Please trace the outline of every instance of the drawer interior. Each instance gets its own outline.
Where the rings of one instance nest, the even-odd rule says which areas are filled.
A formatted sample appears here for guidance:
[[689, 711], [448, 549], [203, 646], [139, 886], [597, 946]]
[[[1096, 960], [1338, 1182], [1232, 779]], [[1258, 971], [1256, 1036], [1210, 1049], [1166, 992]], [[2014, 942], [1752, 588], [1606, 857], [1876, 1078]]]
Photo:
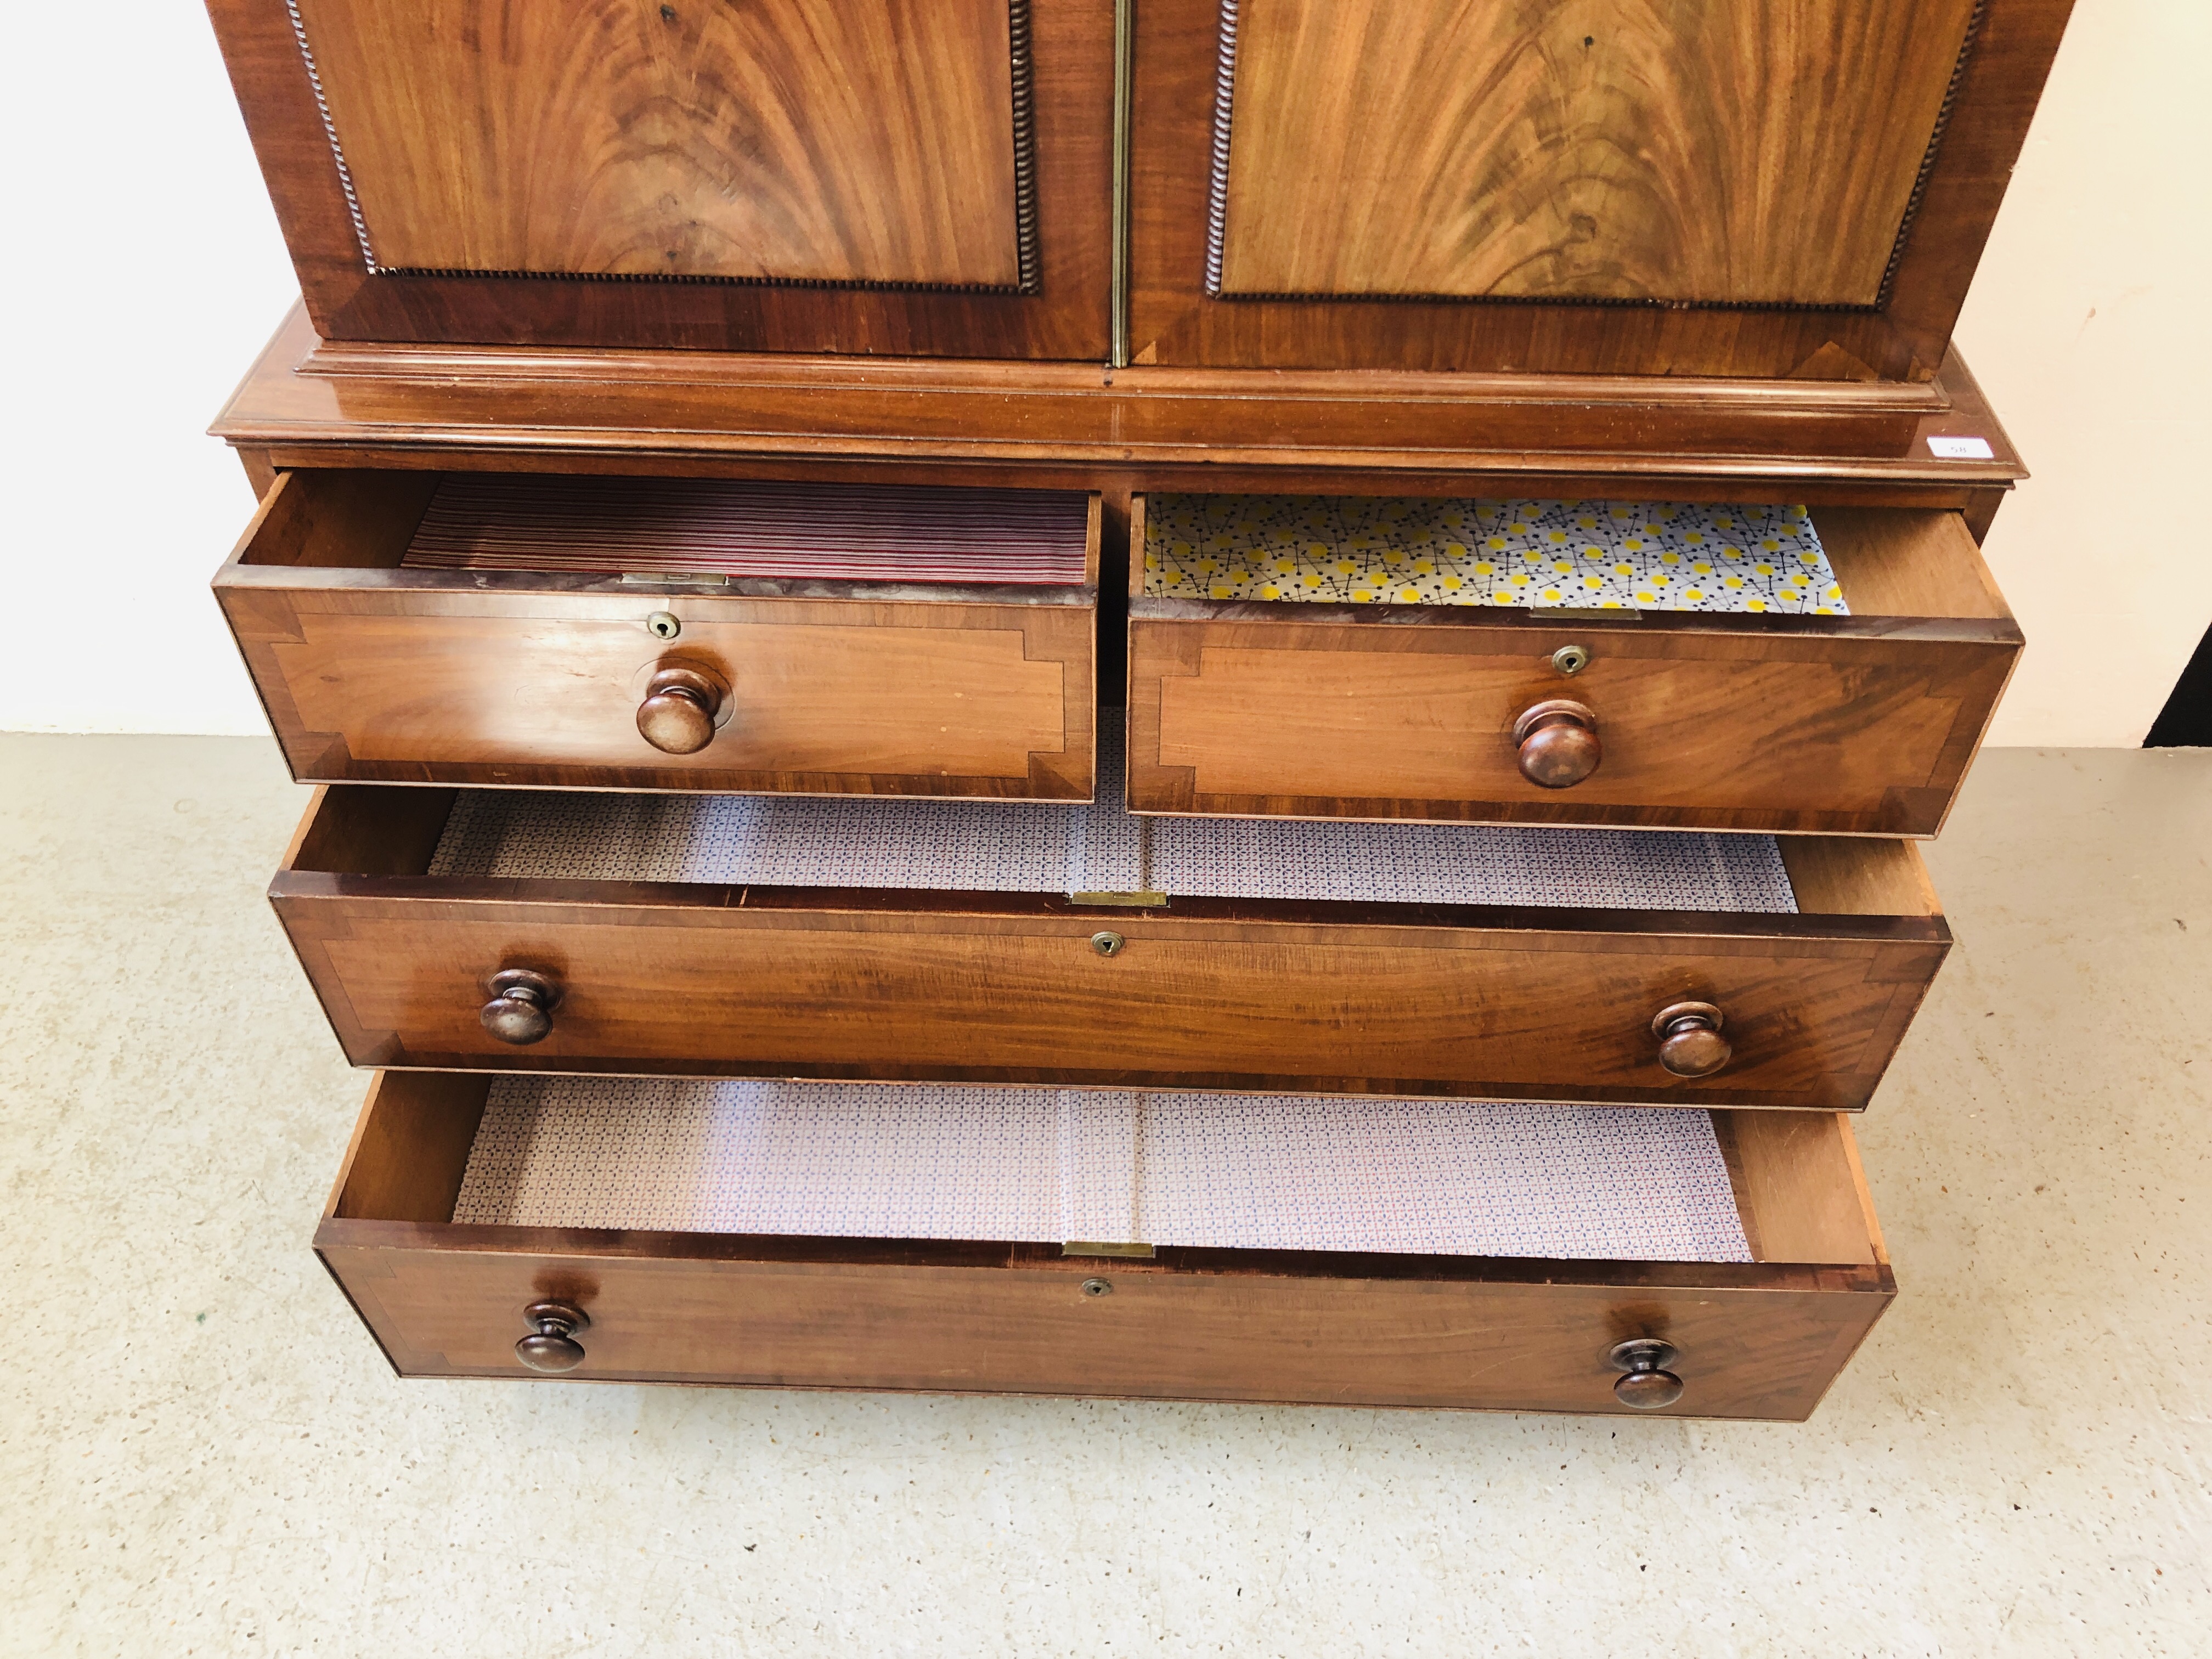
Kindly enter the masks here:
[[831, 580], [880, 584], [1085, 586], [1097, 583], [1098, 498], [1079, 491], [882, 486], [745, 480], [335, 470], [288, 473], [249, 532], [237, 562], [247, 565], [493, 572], [605, 578]]
[[486, 1079], [391, 1072], [375, 1085], [329, 1211], [337, 1218], [600, 1231], [1056, 1243], [1107, 1255], [1192, 1248], [1687, 1262], [1875, 1263], [1885, 1258], [1846, 1123], [1834, 1114], [1637, 1110], [1279, 1097], [1172, 1097], [1102, 1091], [591, 1079]]
[[1790, 914], [1799, 909], [1786, 851], [1775, 836], [1382, 823], [1144, 817], [1127, 811], [1120, 773], [1122, 723], [1111, 711], [1099, 727], [1099, 785], [1093, 802], [1074, 805], [499, 791], [461, 793], [428, 857], [426, 873], [437, 876], [702, 882], [813, 887], [917, 888], [975, 891], [1157, 893], [1208, 896]]
[[1228, 601], [1561, 608], [1781, 616], [1902, 615], [2007, 619], [2010, 614], [1959, 514], [1929, 510], [1708, 503], [1152, 494], [1136, 498], [1132, 533], [1143, 557], [1132, 560], [1132, 597]]
[[516, 790], [477, 791], [339, 784], [324, 789], [303, 820], [283, 869], [335, 874], [659, 882], [956, 891], [1543, 906], [1745, 914], [1938, 917], [1942, 912], [1919, 856], [1909, 844], [1881, 839], [1435, 824], [1149, 817], [1127, 811], [1120, 782], [1121, 723], [1110, 709], [1100, 726], [1101, 782], [1094, 801], [1075, 805]]

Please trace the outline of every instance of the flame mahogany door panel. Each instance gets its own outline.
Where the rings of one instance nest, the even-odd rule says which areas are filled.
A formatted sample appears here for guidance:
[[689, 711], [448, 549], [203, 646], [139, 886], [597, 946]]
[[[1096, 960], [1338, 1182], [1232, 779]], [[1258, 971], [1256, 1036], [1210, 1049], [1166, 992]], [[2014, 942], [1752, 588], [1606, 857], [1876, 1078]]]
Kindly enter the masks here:
[[1102, 358], [1108, 327], [1113, 9], [1073, 0], [583, 0], [520, 5], [471, 0], [210, 0], [210, 11], [318, 330], [324, 337], [965, 356]]
[[1148, 0], [1138, 21], [1133, 133], [1132, 350], [1138, 363], [1923, 380], [1938, 367], [2071, 6], [2069, 0]]

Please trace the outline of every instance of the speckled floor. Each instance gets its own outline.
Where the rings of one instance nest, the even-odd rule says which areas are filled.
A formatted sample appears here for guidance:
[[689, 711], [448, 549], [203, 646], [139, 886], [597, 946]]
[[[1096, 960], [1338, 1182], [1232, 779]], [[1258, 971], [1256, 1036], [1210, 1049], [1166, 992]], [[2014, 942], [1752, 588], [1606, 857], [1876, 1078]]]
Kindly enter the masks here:
[[2186, 1654], [2212, 1643], [2212, 753], [1992, 751], [1930, 860], [1961, 941], [1859, 1133], [1904, 1294], [1808, 1426], [397, 1382], [307, 1246], [364, 1087], [344, 1066], [259, 895], [304, 801], [265, 744], [243, 739], [0, 737], [0, 1224], [5, 1240], [0, 1394], [0, 1651], [25, 1655], [1163, 1654]]

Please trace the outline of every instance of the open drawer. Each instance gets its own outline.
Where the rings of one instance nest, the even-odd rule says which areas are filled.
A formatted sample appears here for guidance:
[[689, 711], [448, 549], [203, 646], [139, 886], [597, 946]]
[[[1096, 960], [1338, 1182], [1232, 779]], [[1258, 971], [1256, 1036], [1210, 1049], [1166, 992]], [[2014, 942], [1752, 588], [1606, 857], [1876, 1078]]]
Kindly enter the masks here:
[[[1286, 1099], [1246, 1102], [1240, 1118], [1109, 1100], [1071, 1133], [1069, 1097], [1056, 1091], [641, 1083], [385, 1073], [374, 1083], [315, 1241], [320, 1255], [400, 1374], [717, 1383], [1804, 1419], [1896, 1289], [1846, 1121], [1829, 1113], [1675, 1113]], [[1200, 1244], [1063, 1237], [1117, 1215]]]
[[899, 489], [672, 479], [333, 470], [283, 473], [214, 585], [295, 778], [552, 787], [1088, 799], [1092, 790], [1099, 498], [1067, 491]]
[[270, 894], [349, 1060], [386, 1067], [932, 1081], [1851, 1109], [1865, 1107], [1950, 942], [1917, 850], [1903, 842], [1668, 833], [1139, 818], [1119, 806], [1118, 744], [1103, 744], [1100, 799], [1087, 806], [328, 787], [317, 795]]
[[1639, 826], [1928, 836], [1939, 828], [2021, 648], [2021, 636], [1960, 514], [1903, 508], [1156, 495], [1133, 505], [1128, 671], [1129, 802], [1139, 812]]

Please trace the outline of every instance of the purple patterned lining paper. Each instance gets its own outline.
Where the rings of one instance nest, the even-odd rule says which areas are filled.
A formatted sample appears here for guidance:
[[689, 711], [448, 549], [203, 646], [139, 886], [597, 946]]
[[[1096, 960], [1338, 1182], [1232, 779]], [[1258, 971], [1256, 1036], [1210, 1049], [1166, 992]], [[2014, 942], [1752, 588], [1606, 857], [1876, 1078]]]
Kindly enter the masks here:
[[1121, 732], [1112, 720], [1101, 722], [1097, 800], [1084, 805], [917, 799], [499, 791], [462, 791], [430, 866], [430, 874], [1040, 892], [1157, 890], [1193, 896], [1788, 913], [1797, 907], [1773, 836], [1681, 832], [1135, 817], [1122, 807]]
[[456, 1223], [848, 1237], [1097, 1242], [1560, 1258], [1735, 1261], [1751, 1260], [1709, 1114], [1696, 1110], [975, 1088], [577, 1078], [495, 1079], [453, 1217]]

